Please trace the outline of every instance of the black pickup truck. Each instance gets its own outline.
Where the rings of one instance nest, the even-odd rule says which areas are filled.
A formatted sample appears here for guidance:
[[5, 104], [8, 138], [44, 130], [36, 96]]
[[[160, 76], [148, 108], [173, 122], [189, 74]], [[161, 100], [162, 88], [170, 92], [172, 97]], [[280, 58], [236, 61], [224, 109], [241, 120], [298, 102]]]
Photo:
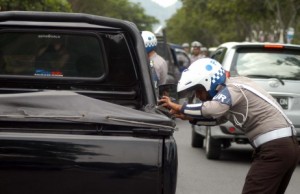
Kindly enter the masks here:
[[86, 14], [12, 11], [10, 12], [0, 12], [0, 194], [58, 194], [62, 193], [79, 194], [101, 193], [106, 194], [174, 194], [176, 190], [177, 170], [177, 149], [173, 134], [176, 123], [156, 107], [157, 99], [151, 79], [151, 75], [143, 41], [139, 31], [133, 23], [116, 19]]

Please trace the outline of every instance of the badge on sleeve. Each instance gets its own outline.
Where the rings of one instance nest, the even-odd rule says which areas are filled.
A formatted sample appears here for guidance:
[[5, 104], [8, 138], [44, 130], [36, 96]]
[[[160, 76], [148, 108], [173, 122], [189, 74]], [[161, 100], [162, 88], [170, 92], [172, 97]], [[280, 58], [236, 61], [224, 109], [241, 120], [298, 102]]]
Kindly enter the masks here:
[[213, 97], [213, 100], [216, 101], [221, 102], [219, 103], [225, 104], [230, 106], [232, 105], [232, 101], [231, 96], [226, 86], [225, 88], [224, 88]]

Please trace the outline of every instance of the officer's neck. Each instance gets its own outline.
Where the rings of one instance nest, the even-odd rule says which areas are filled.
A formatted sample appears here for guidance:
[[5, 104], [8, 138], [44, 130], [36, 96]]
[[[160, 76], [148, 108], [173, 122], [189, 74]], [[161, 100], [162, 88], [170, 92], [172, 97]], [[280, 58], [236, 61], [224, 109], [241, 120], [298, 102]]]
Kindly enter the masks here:
[[149, 52], [148, 55], [149, 58], [156, 54], [157, 53], [153, 50]]

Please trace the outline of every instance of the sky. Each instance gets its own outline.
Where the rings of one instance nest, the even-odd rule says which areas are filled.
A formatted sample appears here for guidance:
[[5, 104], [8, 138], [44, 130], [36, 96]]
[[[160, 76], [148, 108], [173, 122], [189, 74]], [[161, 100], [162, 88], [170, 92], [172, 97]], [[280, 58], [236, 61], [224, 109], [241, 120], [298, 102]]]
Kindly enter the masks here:
[[168, 7], [176, 3], [178, 1], [176, 0], [151, 0], [154, 2], [158, 4], [163, 7]]
[[175, 0], [129, 0], [129, 2], [138, 3], [145, 9], [145, 13], [148, 15], [152, 16], [159, 20], [159, 23], [154, 25], [152, 30], [155, 31], [164, 26], [165, 26], [165, 21], [171, 17], [182, 5], [181, 6], [181, 1]]

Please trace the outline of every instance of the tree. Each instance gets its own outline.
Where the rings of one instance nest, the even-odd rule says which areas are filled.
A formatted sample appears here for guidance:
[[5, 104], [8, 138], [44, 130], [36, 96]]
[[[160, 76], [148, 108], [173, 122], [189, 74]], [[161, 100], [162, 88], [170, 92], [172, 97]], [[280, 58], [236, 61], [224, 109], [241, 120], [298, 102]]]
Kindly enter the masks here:
[[65, 0], [0, 0], [0, 11], [20, 10], [21, 11], [46, 11], [69, 12], [76, 12], [92, 14], [122, 19], [130, 21], [136, 24], [139, 29], [142, 30], [152, 29], [153, 25], [159, 22], [155, 17], [149, 16], [145, 14], [145, 10], [142, 8], [140, 4], [132, 3], [127, 0]]
[[169, 40], [173, 42], [183, 42], [197, 40], [208, 46], [216, 46], [221, 43], [231, 41], [261, 41], [278, 42], [280, 31], [286, 32], [288, 27], [292, 27], [296, 30], [296, 34], [292, 43], [299, 43], [300, 37], [297, 33], [300, 28], [298, 20], [299, 17], [300, 1], [292, 0], [280, 1], [282, 0], [230, 0], [226, 1], [222, 0], [181, 0], [183, 5], [173, 17], [167, 21], [166, 30], [168, 33]]
[[[278, 30], [276, 31], [282, 30], [283, 33], [286, 33], [288, 28], [292, 27], [292, 28], [300, 30], [300, 23], [298, 22], [300, 7], [300, 2], [296, 0], [288, 0], [284, 1], [276, 0], [265, 0], [266, 8], [267, 9], [272, 13], [271, 17], [275, 18], [275, 22], [273, 18], [273, 24], [276, 24], [277, 29], [274, 30]], [[300, 43], [300, 35], [298, 34], [295, 38], [295, 42], [296, 42]]]
[[71, 12], [71, 7], [67, 0], [0, 0], [0, 11], [9, 11], [13, 10], [26, 11], [56, 11], [67, 12]]
[[153, 25], [159, 22], [155, 17], [149, 16], [145, 14], [145, 10], [138, 4], [132, 3], [127, 0], [91, 0], [87, 1], [79, 0], [69, 0], [72, 6], [73, 11], [76, 12], [87, 13], [104, 16], [117, 18], [130, 21], [136, 24], [139, 29], [142, 30], [152, 29], [152, 25]]
[[[166, 26], [166, 30], [168, 35], [168, 39], [172, 42], [191, 42], [195, 40], [200, 41], [203, 45], [211, 44], [215, 41], [213, 35], [211, 31], [213, 28], [208, 27], [207, 25], [214, 25], [213, 20], [206, 18], [211, 16], [206, 16], [205, 10], [207, 5], [207, 0], [192, 0], [188, 1], [186, 0], [182, 0], [182, 8], [178, 10], [176, 14], [167, 21]], [[211, 23], [207, 23], [208, 20]]]

